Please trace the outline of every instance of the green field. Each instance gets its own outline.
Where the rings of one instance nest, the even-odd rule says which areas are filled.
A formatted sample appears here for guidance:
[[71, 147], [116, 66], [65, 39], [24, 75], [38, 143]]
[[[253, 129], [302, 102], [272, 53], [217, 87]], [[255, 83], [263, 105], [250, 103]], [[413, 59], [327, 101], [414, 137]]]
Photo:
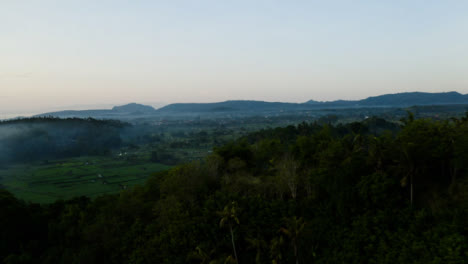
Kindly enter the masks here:
[[168, 169], [171, 167], [161, 164], [148, 162], [146, 158], [135, 157], [129, 158], [124, 156], [114, 155], [112, 156], [83, 157], [32, 163], [11, 165], [6, 167], [0, 167], [0, 184], [13, 193], [19, 198], [24, 200], [42, 203], [49, 203], [59, 199], [66, 199], [78, 196], [96, 197], [102, 194], [111, 193], [115, 193], [121, 190], [129, 188], [137, 184], [142, 184], [148, 177], [151, 173]]

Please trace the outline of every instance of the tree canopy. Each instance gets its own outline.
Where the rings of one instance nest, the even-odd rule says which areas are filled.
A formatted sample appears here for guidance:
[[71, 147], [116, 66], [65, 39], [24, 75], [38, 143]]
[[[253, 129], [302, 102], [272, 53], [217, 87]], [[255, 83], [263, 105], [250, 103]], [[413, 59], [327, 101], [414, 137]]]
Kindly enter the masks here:
[[468, 117], [467, 118], [439, 121], [407, 119], [398, 129], [384, 121], [373, 121], [334, 126], [327, 124], [304, 123], [297, 126], [262, 130], [219, 148], [203, 160], [178, 166], [168, 171], [153, 174], [146, 184], [114, 195], [107, 195], [91, 200], [85, 197], [43, 205], [20, 201], [4, 190], [0, 190], [0, 229], [1, 233], [0, 262], [10, 263], [264, 263], [466, 263], [468, 257]]

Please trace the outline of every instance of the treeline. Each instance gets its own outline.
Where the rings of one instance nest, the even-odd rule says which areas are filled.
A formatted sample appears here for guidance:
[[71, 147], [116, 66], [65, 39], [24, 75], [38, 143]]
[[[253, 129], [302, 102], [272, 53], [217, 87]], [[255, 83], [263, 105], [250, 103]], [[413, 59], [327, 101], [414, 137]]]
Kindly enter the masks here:
[[62, 119], [49, 117], [19, 119], [4, 121], [0, 121], [0, 163], [25, 162], [55, 158], [62, 158], [85, 155], [101, 155], [109, 152], [112, 148], [119, 147], [121, 143], [120, 130], [129, 124], [114, 120], [81, 119], [77, 118]]
[[[466, 263], [468, 256], [468, 117], [444, 121], [414, 120], [410, 114], [398, 131], [373, 131], [368, 122], [337, 126], [308, 124], [265, 130], [218, 148], [203, 161], [179, 166], [166, 172], [153, 175], [145, 185], [114, 195], [106, 195], [93, 200], [83, 197], [46, 205], [29, 204], [19, 201], [6, 191], [0, 191], [0, 222], [1, 234], [0, 257], [5, 263], [222, 263]], [[380, 119], [380, 125], [394, 127]]]

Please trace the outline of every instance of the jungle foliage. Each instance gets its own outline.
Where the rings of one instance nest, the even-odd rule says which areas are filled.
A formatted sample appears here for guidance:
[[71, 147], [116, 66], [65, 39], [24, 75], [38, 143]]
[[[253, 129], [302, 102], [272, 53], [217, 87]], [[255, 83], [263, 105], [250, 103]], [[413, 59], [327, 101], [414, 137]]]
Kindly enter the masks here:
[[19, 263], [255, 263], [467, 263], [468, 254], [468, 116], [458, 119], [439, 121], [416, 119], [409, 115], [398, 129], [383, 120], [378, 120], [334, 126], [326, 124], [308, 123], [280, 128], [262, 130], [217, 148], [203, 160], [178, 166], [168, 171], [153, 174], [144, 185], [112, 195], [105, 195], [92, 200], [84, 197], [42, 205], [22, 202], [5, 190], [0, 190], [0, 261], [10, 264]]
[[90, 118], [86, 119], [72, 118], [64, 119], [49, 117], [37, 117], [22, 119], [0, 121], [0, 164], [4, 163], [27, 162], [42, 160], [80, 156], [87, 155], [102, 155], [108, 153], [112, 149], [121, 146], [120, 130], [129, 125], [118, 120], [98, 120]]

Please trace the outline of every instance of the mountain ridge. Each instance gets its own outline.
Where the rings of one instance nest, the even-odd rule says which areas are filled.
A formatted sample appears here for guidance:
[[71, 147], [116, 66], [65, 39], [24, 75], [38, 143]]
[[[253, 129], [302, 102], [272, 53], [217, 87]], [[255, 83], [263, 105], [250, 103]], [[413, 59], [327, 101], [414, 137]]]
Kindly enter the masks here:
[[433, 93], [423, 92], [407, 92], [390, 94], [386, 94], [375, 96], [371, 96], [364, 99], [356, 100], [345, 100], [323, 101], [318, 101], [310, 100], [304, 103], [313, 104], [350, 104], [369, 105], [374, 106], [379, 105], [384, 102], [390, 105], [406, 105], [408, 106], [418, 104], [435, 104], [446, 103], [451, 104], [459, 102], [464, 103], [468, 103], [468, 94], [464, 95], [455, 91], [448, 92]]
[[111, 111], [124, 112], [128, 113], [131, 112], [151, 113], [155, 111], [157, 110], [155, 109], [151, 106], [140, 104], [134, 103], [130, 103], [128, 104], [127, 104], [119, 106], [114, 106]]
[[468, 104], [468, 94], [463, 94], [453, 91], [449, 92], [436, 93], [418, 92], [410, 92], [389, 94], [368, 97], [360, 100], [340, 100], [320, 102], [312, 100], [302, 103], [272, 102], [249, 100], [230, 100], [221, 102], [205, 103], [175, 103], [156, 109], [151, 106], [134, 103], [116, 106], [111, 109], [81, 110], [70, 110], [40, 114], [35, 116], [79, 117], [112, 118], [129, 118], [149, 116], [181, 115], [208, 114], [212, 114], [247, 113], [252, 114], [289, 111], [299, 111], [306, 110], [358, 108], [375, 107], [406, 107], [422, 105], [437, 105]]

